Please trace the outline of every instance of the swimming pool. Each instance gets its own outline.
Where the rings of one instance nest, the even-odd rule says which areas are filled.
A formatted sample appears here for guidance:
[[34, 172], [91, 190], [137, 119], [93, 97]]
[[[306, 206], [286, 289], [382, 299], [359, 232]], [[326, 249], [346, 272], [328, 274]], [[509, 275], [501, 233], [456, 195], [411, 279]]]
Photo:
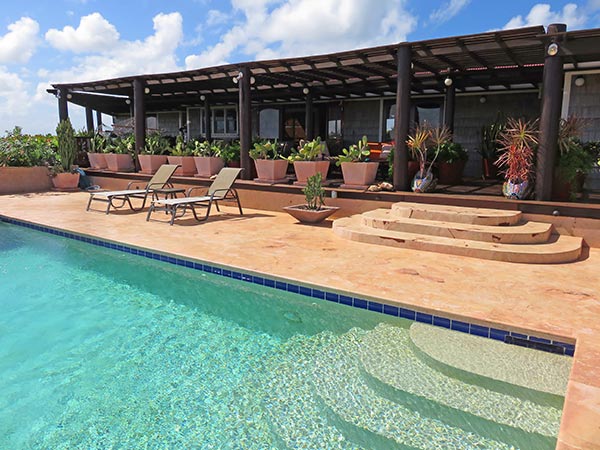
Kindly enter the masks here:
[[0, 223], [0, 404], [0, 448], [248, 448], [375, 449], [436, 448], [459, 449], [486, 448], [554, 448], [563, 398], [522, 388], [508, 389], [483, 377], [443, 369], [413, 346], [409, 321], [242, 282]]

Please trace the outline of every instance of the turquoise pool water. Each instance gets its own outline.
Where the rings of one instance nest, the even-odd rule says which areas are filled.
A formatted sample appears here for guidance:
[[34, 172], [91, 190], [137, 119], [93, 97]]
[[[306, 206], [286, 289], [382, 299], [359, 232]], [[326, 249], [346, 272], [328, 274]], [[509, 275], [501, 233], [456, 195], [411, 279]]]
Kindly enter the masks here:
[[[220, 277], [0, 223], [0, 449], [105, 449], [109, 448], [234, 449], [471, 449], [554, 449], [561, 411], [561, 399], [519, 389], [519, 398], [494, 389], [486, 380], [443, 374], [410, 348], [408, 321]], [[376, 366], [378, 360], [390, 365], [388, 371]], [[378, 357], [389, 352], [393, 350], [393, 358]]]

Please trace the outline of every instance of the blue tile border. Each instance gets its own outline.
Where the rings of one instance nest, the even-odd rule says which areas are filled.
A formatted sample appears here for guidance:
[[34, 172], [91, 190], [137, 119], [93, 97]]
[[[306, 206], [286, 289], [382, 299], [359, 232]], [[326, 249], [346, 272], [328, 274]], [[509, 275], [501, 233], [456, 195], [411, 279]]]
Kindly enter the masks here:
[[537, 350], [550, 351], [542, 346], [552, 346], [554, 353], [558, 352], [573, 357], [576, 345], [516, 332], [503, 330], [457, 320], [365, 299], [353, 297], [338, 293], [269, 278], [236, 271], [230, 268], [220, 267], [158, 253], [98, 239], [14, 219], [0, 215], [0, 222], [7, 223], [39, 231], [138, 256], [238, 280], [288, 292], [336, 303], [404, 319], [430, 324], [452, 330], [505, 342], [513, 338], [526, 341], [532, 344], [543, 344]]

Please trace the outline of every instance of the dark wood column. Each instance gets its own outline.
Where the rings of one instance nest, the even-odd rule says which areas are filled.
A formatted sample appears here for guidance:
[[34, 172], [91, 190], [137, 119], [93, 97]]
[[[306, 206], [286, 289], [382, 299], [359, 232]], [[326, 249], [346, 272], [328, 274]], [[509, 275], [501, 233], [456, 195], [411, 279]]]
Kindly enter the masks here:
[[409, 45], [403, 45], [399, 47], [397, 54], [397, 82], [396, 103], [394, 135], [395, 147], [393, 163], [393, 181], [394, 189], [406, 191], [410, 189], [410, 181], [408, 175], [408, 148], [406, 142], [408, 137], [410, 117], [411, 70], [411, 49]]
[[[546, 45], [546, 51], [543, 74], [542, 101], [539, 132], [540, 131], [537, 156], [536, 179], [536, 199], [546, 201], [551, 200], [554, 169], [558, 148], [558, 139], [562, 102], [562, 92], [564, 80], [564, 73], [560, 47], [560, 39], [556, 37]], [[548, 34], [566, 32], [566, 24], [553, 24], [548, 26]], [[558, 53], [551, 55], [554, 44], [558, 45]]]
[[101, 132], [103, 127], [102, 126], [102, 112], [100, 111], [96, 111], [96, 120], [97, 124], [96, 128], [97, 132]]
[[453, 134], [454, 130], [455, 101], [455, 88], [454, 84], [449, 85], [451, 86], [446, 86], [445, 94], [444, 107], [444, 112], [443, 116], [444, 118], [443, 123]]
[[313, 95], [310, 91], [306, 95], [305, 120], [306, 139], [311, 140], [315, 138], [314, 134], [314, 120]]
[[145, 145], [146, 129], [146, 120], [144, 94], [144, 84], [142, 80], [138, 78], [135, 78], [133, 84], [134, 121], [135, 141], [134, 151], [136, 171], [140, 170], [139, 169], [138, 155], [143, 149]]
[[85, 107], [86, 119], [86, 126], [88, 133], [93, 133], [94, 131], [94, 126], [93, 111], [91, 107]]
[[240, 145], [240, 159], [242, 169], [241, 178], [246, 180], [250, 179], [252, 175], [251, 164], [249, 153], [251, 142], [251, 135], [252, 131], [251, 124], [251, 106], [250, 79], [251, 75], [248, 68], [240, 68], [241, 79], [238, 80], [239, 92], [239, 123]]
[[208, 97], [205, 96], [204, 103], [204, 111], [205, 113], [204, 118], [205, 138], [208, 142], [212, 140], [212, 132], [211, 127], [212, 123], [211, 118], [211, 105]]
[[59, 119], [59, 123], [69, 118], [68, 112], [68, 108], [67, 104], [68, 100], [67, 96], [69, 91], [65, 88], [58, 88], [58, 101]]

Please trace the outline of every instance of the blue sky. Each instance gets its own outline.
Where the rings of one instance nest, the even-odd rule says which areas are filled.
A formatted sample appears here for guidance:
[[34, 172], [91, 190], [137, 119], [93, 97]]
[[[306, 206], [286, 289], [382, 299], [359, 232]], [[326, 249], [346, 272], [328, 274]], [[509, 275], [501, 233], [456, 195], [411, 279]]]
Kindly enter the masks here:
[[[331, 52], [384, 44], [483, 32], [495, 29], [564, 22], [572, 29], [600, 27], [600, 0], [562, 1], [541, 2], [518, 0], [491, 1], [485, 0], [194, 0], [149, 1], [75, 0], [4, 2], [2, 6], [3, 16], [0, 25], [0, 131], [22, 126], [26, 132], [53, 132], [57, 121], [56, 100], [44, 90], [53, 82], [87, 81], [143, 73], [153, 73], [196, 68], [224, 63]], [[70, 114], [76, 128], [82, 128], [84, 123], [82, 109], [70, 104]]]

